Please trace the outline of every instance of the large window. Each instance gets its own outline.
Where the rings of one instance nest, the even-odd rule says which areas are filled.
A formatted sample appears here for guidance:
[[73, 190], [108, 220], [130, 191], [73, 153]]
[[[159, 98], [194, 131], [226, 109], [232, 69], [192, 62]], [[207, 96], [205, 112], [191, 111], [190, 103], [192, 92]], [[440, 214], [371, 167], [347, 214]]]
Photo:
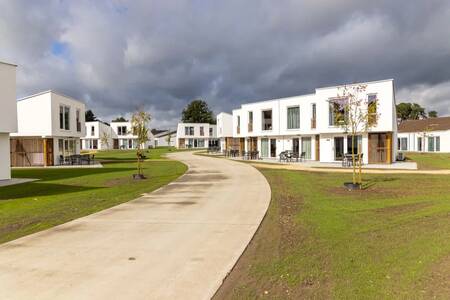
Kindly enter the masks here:
[[94, 136], [95, 134], [95, 126], [91, 126], [91, 136]]
[[440, 151], [440, 137], [438, 136], [434, 137], [428, 137], [428, 151], [431, 152], [436, 152]]
[[376, 94], [369, 94], [368, 97], [368, 124], [372, 126], [376, 125], [377, 121], [377, 107], [378, 103], [377, 96]]
[[355, 137], [354, 135], [354, 140], [352, 136], [348, 136], [347, 139], [347, 153], [350, 154], [358, 154], [360, 150], [361, 152], [362, 150], [362, 138], [360, 135], [356, 135]]
[[248, 114], [248, 132], [252, 132], [253, 130], [253, 111], [249, 111]]
[[213, 129], [211, 126], [209, 129], [209, 136], [212, 137], [213, 135]]
[[240, 116], [237, 116], [237, 129], [236, 127], [237, 131], [237, 134], [240, 134]]
[[287, 128], [290, 129], [299, 129], [300, 127], [300, 109], [297, 105], [297, 107], [288, 107], [287, 110]]
[[81, 125], [80, 114], [81, 114], [79, 109], [77, 109], [76, 112], [76, 120], [77, 132], [81, 132]]
[[400, 138], [398, 138], [398, 150], [405, 151], [409, 150], [408, 149], [408, 138], [404, 137]]
[[194, 127], [185, 127], [185, 135], [188, 136], [193, 136], [194, 134]]
[[344, 124], [345, 118], [345, 99], [334, 99], [329, 101], [329, 125], [332, 126], [337, 126], [343, 124]]
[[311, 116], [312, 114], [311, 121], [311, 128], [314, 129], [316, 128], [316, 105], [314, 102], [311, 107]]
[[127, 135], [127, 126], [119, 126], [118, 129], [118, 135]]
[[304, 153], [304, 158], [307, 159], [311, 159], [311, 137], [303, 137], [301, 138], [302, 148], [302, 153]]
[[200, 136], [204, 136], [204, 127], [202, 126], [200, 126]]
[[417, 142], [417, 151], [421, 152], [423, 148], [422, 147], [422, 137], [418, 137]]
[[262, 130], [272, 130], [272, 110], [264, 110], [266, 111], [262, 111]]
[[[61, 105], [59, 108], [59, 117], [60, 129], [70, 130], [70, 107]], [[81, 123], [80, 125], [80, 132], [81, 130]]]

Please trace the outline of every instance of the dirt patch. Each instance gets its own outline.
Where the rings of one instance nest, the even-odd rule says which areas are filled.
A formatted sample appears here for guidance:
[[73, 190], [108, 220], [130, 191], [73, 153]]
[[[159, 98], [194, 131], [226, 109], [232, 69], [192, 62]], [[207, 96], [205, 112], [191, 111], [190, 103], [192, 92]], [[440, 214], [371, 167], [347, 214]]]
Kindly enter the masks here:
[[448, 299], [450, 294], [450, 256], [447, 256], [434, 265], [431, 269], [428, 275], [424, 285], [421, 289], [423, 294], [425, 295], [425, 299]]

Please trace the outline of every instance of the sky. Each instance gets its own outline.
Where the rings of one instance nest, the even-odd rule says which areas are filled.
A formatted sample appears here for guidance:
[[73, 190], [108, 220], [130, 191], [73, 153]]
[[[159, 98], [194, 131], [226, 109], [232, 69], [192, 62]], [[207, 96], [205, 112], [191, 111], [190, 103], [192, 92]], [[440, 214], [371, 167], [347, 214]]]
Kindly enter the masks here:
[[193, 99], [205, 99], [216, 114], [222, 111], [229, 112], [243, 103], [282, 97], [313, 93], [315, 88], [348, 83], [394, 78], [397, 102], [417, 102], [429, 110], [437, 110], [440, 116], [450, 115], [450, 1], [426, 0], [340, 0], [316, 0], [312, 1], [290, 0], [227, 0], [219, 1], [149, 0], [111, 1], [89, 0], [0, 0], [0, 60], [18, 64], [17, 81], [17, 96], [21, 97], [51, 89], [81, 100], [104, 122], [144, 107], [153, 117], [151, 126], [157, 128], [173, 128], [180, 119], [182, 109]]

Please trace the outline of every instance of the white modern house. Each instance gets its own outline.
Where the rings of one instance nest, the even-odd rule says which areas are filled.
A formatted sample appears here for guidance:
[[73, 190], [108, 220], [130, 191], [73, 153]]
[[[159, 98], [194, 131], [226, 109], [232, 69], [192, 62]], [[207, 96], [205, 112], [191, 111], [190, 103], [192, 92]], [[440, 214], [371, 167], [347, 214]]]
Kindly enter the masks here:
[[217, 128], [217, 137], [219, 140], [219, 145], [221, 150], [223, 150], [227, 149], [229, 145], [233, 142], [233, 117], [232, 115], [228, 113], [223, 112], [218, 114], [216, 118]]
[[217, 136], [216, 126], [208, 123], [179, 123], [177, 127], [176, 147], [181, 149], [186, 148], [200, 148], [217, 147], [219, 143]]
[[450, 117], [439, 117], [437, 118], [431, 118], [420, 120], [410, 120], [402, 121], [398, 127], [398, 151], [424, 152], [443, 152], [450, 153]]
[[7, 180], [11, 178], [10, 165], [10, 133], [17, 131], [17, 117], [16, 94], [16, 65], [0, 62], [0, 101], [1, 105], [0, 114], [0, 180]]
[[[136, 149], [138, 144], [138, 137], [132, 133], [132, 125], [130, 121], [124, 122], [111, 122], [110, 126], [112, 130], [112, 149], [121, 149], [125, 150], [130, 149]], [[141, 146], [144, 148], [148, 148], [152, 146], [154, 142], [153, 143], [154, 138], [153, 134], [149, 131], [148, 142]]]
[[[352, 147], [357, 148], [358, 144], [352, 145], [352, 137], [336, 122], [336, 105], [343, 99], [338, 97], [341, 93], [342, 86], [334, 86], [330, 87], [317, 88], [313, 94], [243, 104], [240, 108], [232, 111], [232, 135], [234, 139], [233, 148], [243, 151], [258, 151], [261, 158], [277, 158], [282, 151], [288, 150], [302, 154], [308, 160], [314, 160], [322, 162], [337, 162], [342, 160], [345, 154], [352, 153]], [[376, 122], [368, 133], [358, 134], [356, 139], [361, 146], [364, 163], [390, 163], [395, 160], [397, 148], [397, 126], [394, 81], [390, 79], [364, 83], [366, 86], [365, 95], [367, 102], [375, 108]], [[342, 111], [340, 115], [344, 116], [346, 112]], [[361, 84], [352, 84], [347, 86], [357, 85]], [[183, 129], [179, 127], [179, 132]]]
[[113, 145], [113, 133], [112, 129], [110, 125], [104, 122], [100, 121], [85, 122], [85, 129], [86, 135], [81, 139], [82, 145], [82, 150], [107, 150], [112, 149]]
[[154, 147], [175, 147], [176, 145], [177, 131], [173, 130], [168, 130], [154, 135]]
[[57, 165], [64, 157], [80, 153], [81, 143], [81, 138], [85, 136], [85, 104], [68, 96], [52, 91], [48, 91], [29, 96], [18, 100], [17, 105], [18, 128], [17, 132], [11, 134], [11, 166], [46, 166]]

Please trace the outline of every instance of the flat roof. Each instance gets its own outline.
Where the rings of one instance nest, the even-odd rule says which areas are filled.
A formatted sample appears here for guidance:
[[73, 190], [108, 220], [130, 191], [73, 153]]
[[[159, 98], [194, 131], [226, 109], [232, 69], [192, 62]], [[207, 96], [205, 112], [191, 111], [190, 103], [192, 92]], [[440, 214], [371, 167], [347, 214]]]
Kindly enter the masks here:
[[18, 65], [12, 63], [8, 63], [3, 61], [0, 61], [0, 65], [1, 64], [12, 66], [17, 67]]
[[49, 93], [52, 93], [63, 97], [68, 98], [75, 101], [80, 102], [84, 104], [85, 104], [84, 101], [80, 100], [74, 98], [61, 93], [57, 92], [53, 90], [45, 90], [47, 91], [40, 92], [27, 96], [17, 99], [17, 101], [21, 101], [34, 97]]

